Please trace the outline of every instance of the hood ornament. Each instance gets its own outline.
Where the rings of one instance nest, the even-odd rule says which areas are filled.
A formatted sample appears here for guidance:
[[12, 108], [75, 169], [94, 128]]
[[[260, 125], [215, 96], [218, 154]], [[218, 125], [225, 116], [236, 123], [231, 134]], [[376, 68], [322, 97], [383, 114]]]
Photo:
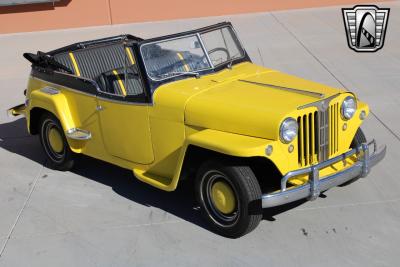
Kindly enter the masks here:
[[321, 100], [304, 105], [297, 108], [299, 110], [304, 109], [310, 107], [315, 107], [319, 110], [317, 111], [323, 112], [327, 110], [330, 104], [331, 100], [332, 100], [341, 94], [339, 93], [334, 95], [333, 95], [323, 100]]

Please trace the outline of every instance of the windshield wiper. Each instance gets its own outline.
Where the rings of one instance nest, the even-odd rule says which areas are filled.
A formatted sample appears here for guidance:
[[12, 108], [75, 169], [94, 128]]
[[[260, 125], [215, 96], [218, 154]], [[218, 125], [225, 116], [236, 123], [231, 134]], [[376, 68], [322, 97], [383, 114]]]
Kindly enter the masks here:
[[169, 72], [162, 75], [162, 76], [167, 77], [178, 75], [181, 76], [189, 76], [199, 78], [200, 76], [201, 75], [197, 72], [193, 72], [189, 71], [187, 72]]
[[237, 59], [237, 56], [240, 54], [235, 54], [234, 56], [230, 57], [230, 59], [225, 62], [228, 62], [228, 64], [226, 65], [228, 69], [232, 69], [233, 61]]
[[232, 69], [233, 60], [235, 59], [230, 59], [227, 65], [228, 70], [229, 69]]

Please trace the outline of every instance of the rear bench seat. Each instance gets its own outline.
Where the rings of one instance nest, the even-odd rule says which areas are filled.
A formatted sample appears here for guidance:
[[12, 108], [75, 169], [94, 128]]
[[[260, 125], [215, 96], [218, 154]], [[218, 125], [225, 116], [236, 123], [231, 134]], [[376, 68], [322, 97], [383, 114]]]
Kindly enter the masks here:
[[[124, 85], [125, 80], [124, 73], [124, 65], [130, 66], [135, 64], [132, 51], [130, 47], [125, 47], [120, 43], [115, 44], [110, 44], [86, 48], [70, 52], [61, 53], [54, 56], [55, 60], [73, 70], [75, 75], [91, 79], [97, 81], [102, 90], [108, 93], [119, 95], [139, 95], [143, 93], [143, 89], [140, 83], [137, 75], [127, 75], [127, 85]], [[136, 81], [131, 81], [132, 79]]]
[[[127, 68], [125, 72], [125, 68], [119, 68], [103, 73], [99, 76], [98, 81], [100, 87], [105, 88], [105, 92], [120, 95], [131, 95], [138, 96], [144, 93], [141, 85], [139, 76], [136, 69], [134, 73], [133, 68]], [[125, 74], [126, 74], [126, 81], [126, 85], [125, 82]]]

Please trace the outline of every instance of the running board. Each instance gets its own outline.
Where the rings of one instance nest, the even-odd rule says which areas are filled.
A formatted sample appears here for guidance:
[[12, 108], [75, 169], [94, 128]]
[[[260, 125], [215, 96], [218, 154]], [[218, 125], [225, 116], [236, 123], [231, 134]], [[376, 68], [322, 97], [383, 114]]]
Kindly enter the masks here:
[[77, 128], [73, 128], [66, 131], [66, 137], [71, 139], [78, 140], [87, 140], [91, 139], [91, 133], [88, 131], [81, 129]]

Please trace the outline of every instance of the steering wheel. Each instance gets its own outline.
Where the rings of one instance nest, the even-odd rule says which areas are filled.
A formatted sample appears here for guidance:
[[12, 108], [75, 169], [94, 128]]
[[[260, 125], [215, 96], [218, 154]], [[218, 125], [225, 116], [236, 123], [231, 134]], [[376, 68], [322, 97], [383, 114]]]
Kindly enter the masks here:
[[226, 48], [222, 47], [218, 47], [214, 48], [208, 51], [209, 56], [214, 53], [220, 51], [225, 53], [226, 55], [226, 60], [229, 60], [231, 57], [229, 52]]

